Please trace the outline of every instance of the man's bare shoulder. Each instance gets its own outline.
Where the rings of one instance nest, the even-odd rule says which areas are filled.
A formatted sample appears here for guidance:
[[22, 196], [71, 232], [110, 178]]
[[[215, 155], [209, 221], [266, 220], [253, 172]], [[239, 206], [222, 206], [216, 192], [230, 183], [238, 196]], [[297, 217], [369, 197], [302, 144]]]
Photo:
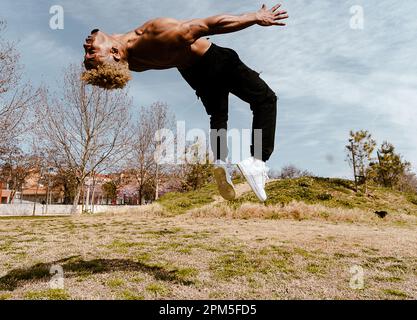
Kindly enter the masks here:
[[155, 18], [148, 21], [136, 30], [140, 30], [146, 33], [158, 33], [163, 32], [176, 27], [180, 26], [183, 21], [168, 17], [157, 17], [159, 18]]

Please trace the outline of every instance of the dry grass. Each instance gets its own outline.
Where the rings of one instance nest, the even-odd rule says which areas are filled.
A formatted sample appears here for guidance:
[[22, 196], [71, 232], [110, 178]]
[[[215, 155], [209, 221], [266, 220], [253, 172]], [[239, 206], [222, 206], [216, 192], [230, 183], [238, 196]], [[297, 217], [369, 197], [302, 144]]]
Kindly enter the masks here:
[[[254, 299], [417, 299], [417, 249], [415, 203], [406, 199], [403, 194], [374, 189], [372, 198], [353, 194], [347, 181], [323, 179], [302, 179], [290, 181], [274, 181], [266, 187], [271, 196], [267, 205], [255, 203], [246, 183], [237, 185], [239, 199], [227, 204], [218, 198], [214, 185], [207, 186], [199, 193], [171, 194], [163, 197], [159, 203], [110, 214], [83, 215], [74, 217], [52, 217], [0, 218], [0, 299]], [[52, 264], [63, 267], [65, 280], [63, 289], [50, 288], [51, 275], [49, 271]], [[364, 289], [358, 290], [350, 288], [351, 267], [357, 265], [364, 269]], [[373, 211], [386, 208], [390, 213], [383, 219], [378, 218]]]
[[268, 205], [246, 202], [237, 207], [230, 206], [224, 202], [213, 204], [199, 208], [194, 209], [190, 211], [191, 216], [196, 217], [205, 217], [235, 219], [285, 219], [306, 220], [321, 220], [337, 222], [360, 222], [381, 223], [383, 220], [386, 223], [394, 223], [403, 224], [401, 223], [417, 224], [417, 216], [404, 214], [390, 214], [381, 220], [373, 211], [358, 209], [334, 208], [325, 206], [320, 204], [307, 204], [303, 202], [293, 201], [287, 204], [277, 205]]
[[[209, 214], [213, 209], [201, 209], [185, 215], [168, 216], [165, 210], [158, 206], [150, 206], [138, 213], [87, 215], [75, 217], [43, 218], [16, 218], [0, 219], [0, 299], [235, 299], [417, 299], [416, 225], [407, 221], [401, 224], [369, 219], [365, 213], [349, 211], [350, 217], [361, 218], [365, 223], [347, 223], [346, 212], [333, 212], [342, 216], [336, 220], [320, 217], [320, 207], [306, 207], [298, 202], [281, 209], [282, 218], [297, 218], [276, 220], [263, 219], [270, 215], [270, 208], [246, 204], [234, 212]], [[365, 286], [362, 291], [349, 288], [350, 269], [354, 264], [362, 266], [365, 273]], [[65, 281], [63, 289], [50, 289], [51, 278], [49, 271], [52, 265], [63, 266]], [[302, 220], [292, 211], [303, 211], [312, 220]]]

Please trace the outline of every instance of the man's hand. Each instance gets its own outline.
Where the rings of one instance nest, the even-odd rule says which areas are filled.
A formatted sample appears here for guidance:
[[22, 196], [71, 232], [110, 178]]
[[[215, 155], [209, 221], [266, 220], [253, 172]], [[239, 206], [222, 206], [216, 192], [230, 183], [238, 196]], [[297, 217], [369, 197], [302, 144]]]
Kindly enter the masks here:
[[257, 12], [256, 13], [257, 24], [261, 26], [283, 26], [287, 25], [283, 22], [280, 21], [286, 19], [289, 17], [286, 10], [278, 10], [281, 6], [281, 4], [278, 4], [273, 7], [269, 10], [267, 8], [265, 4], [263, 4], [261, 9]]

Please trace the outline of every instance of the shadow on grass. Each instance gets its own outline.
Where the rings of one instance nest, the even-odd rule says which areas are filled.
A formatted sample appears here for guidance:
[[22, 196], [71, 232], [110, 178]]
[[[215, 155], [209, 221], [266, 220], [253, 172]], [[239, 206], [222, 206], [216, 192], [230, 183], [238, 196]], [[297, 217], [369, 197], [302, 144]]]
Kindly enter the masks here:
[[12, 270], [7, 274], [0, 278], [0, 290], [12, 291], [28, 282], [38, 281], [51, 279], [50, 269], [52, 265], [58, 265], [62, 266], [66, 278], [85, 275], [100, 274], [108, 272], [123, 271], [138, 271], [147, 273], [151, 275], [157, 280], [167, 281], [186, 285], [190, 285], [195, 282], [185, 278], [177, 268], [170, 268], [155, 264], [149, 264], [141, 261], [137, 262], [126, 259], [96, 259], [87, 261], [82, 260], [78, 255], [49, 263], [40, 263], [27, 268], [21, 268]]

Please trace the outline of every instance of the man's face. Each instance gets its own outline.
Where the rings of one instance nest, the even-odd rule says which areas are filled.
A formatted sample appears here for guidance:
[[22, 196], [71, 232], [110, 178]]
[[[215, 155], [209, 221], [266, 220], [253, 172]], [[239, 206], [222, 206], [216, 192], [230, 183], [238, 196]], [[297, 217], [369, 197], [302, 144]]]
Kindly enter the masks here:
[[114, 62], [112, 51], [112, 45], [113, 43], [111, 37], [104, 33], [95, 29], [91, 33], [85, 41], [84, 47], [85, 51], [84, 62], [86, 69], [96, 68], [97, 66], [106, 62]]

